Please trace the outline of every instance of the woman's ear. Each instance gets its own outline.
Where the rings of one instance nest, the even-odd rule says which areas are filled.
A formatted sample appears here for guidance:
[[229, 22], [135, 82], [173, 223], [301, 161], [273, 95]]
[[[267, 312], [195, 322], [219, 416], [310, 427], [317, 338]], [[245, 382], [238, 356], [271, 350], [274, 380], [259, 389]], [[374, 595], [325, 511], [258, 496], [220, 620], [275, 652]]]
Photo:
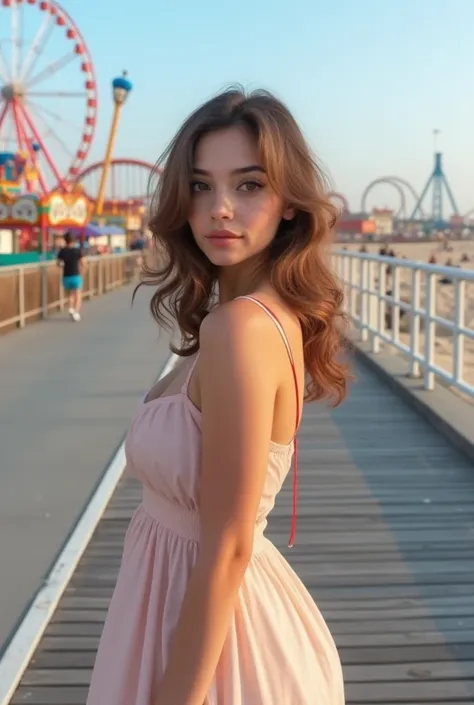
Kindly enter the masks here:
[[289, 205], [284, 209], [283, 213], [282, 218], [289, 221], [293, 219], [295, 217], [296, 211], [294, 207]]

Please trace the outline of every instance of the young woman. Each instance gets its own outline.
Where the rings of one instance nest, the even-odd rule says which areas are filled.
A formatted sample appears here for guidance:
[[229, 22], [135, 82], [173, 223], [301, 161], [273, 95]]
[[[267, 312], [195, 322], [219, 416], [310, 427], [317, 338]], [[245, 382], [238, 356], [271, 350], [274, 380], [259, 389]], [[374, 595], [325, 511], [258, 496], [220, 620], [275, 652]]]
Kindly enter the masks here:
[[[240, 90], [228, 90], [200, 107], [187, 119], [165, 153], [150, 225], [163, 264], [157, 271], [145, 270], [146, 281], [156, 286], [151, 309], [157, 321], [179, 327], [182, 342], [177, 351], [185, 361], [149, 393], [131, 425], [126, 442], [128, 471], [143, 483], [143, 500], [128, 529], [120, 573], [101, 640], [87, 705], [343, 705], [344, 699], [341, 667], [331, 635], [304, 585], [264, 533], [268, 515], [291, 465], [303, 402], [331, 396], [337, 404], [344, 396], [347, 374], [338, 357], [342, 295], [324, 256], [336, 212], [326, 196], [323, 181], [297, 125], [287, 108], [269, 93], [258, 91], [247, 96]], [[294, 541], [295, 513], [289, 542]]]

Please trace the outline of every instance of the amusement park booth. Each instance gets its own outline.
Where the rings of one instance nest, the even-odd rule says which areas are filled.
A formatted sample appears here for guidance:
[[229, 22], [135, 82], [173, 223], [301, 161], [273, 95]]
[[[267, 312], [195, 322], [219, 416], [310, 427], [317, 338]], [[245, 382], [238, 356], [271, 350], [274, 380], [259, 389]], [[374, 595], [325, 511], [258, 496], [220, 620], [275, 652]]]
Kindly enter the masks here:
[[5, 255], [8, 257], [19, 248], [15, 247], [17, 237], [15, 232], [7, 221], [7, 217], [10, 212], [10, 221], [12, 218], [11, 209], [13, 208], [13, 204], [18, 198], [22, 191], [22, 180], [26, 178], [31, 179], [31, 175], [28, 165], [28, 158], [26, 154], [22, 152], [0, 152], [0, 255]]
[[[14, 264], [34, 261], [39, 258], [39, 252], [45, 257], [51, 248], [54, 230], [61, 232], [70, 227], [85, 227], [90, 220], [91, 204], [80, 185], [73, 186], [69, 192], [55, 191], [42, 195], [24, 192], [36, 183], [38, 176], [37, 169], [25, 151], [16, 152], [0, 152], [0, 250], [3, 264]], [[35, 152], [35, 144], [31, 149]]]
[[81, 229], [75, 228], [70, 228], [71, 232], [82, 238], [86, 249], [99, 254], [122, 252], [127, 249], [126, 237], [126, 233], [124, 229], [115, 225], [99, 225], [95, 223], [89, 223], [86, 227]]
[[90, 204], [87, 198], [81, 193], [72, 193], [66, 194], [55, 192], [43, 197], [32, 194], [17, 195], [13, 193], [3, 192], [0, 196], [0, 231], [11, 231], [11, 248], [10, 257], [11, 261], [7, 261], [9, 254], [2, 254], [2, 264], [13, 264], [36, 261], [41, 257], [47, 257], [53, 245], [53, 233], [59, 234], [72, 227], [84, 229], [88, 222], [90, 215]]
[[31, 178], [29, 171], [27, 155], [21, 152], [17, 153], [7, 152], [0, 152], [0, 193], [6, 193], [15, 195], [21, 194], [21, 184], [22, 180]]

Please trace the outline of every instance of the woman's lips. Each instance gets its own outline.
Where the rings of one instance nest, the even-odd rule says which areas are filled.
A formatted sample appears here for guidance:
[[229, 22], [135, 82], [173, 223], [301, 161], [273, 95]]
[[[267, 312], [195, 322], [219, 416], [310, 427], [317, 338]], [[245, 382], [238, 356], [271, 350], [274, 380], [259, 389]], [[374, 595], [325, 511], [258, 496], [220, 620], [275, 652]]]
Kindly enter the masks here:
[[235, 234], [230, 231], [226, 230], [212, 231], [211, 233], [206, 237], [216, 245], [221, 245], [221, 246], [230, 244], [241, 239], [241, 236]]

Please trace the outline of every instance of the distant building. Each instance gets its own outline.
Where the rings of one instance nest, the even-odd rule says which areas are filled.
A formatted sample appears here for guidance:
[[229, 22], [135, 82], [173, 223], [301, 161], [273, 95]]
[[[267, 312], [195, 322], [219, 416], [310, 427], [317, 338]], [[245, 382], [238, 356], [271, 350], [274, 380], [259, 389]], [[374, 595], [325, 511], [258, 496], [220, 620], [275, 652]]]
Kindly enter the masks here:
[[380, 208], [374, 208], [369, 219], [375, 223], [375, 234], [382, 236], [389, 236], [393, 234], [394, 216], [394, 211], [387, 208], [378, 209]]
[[340, 217], [336, 225], [336, 231], [342, 238], [353, 236], [369, 236], [375, 234], [375, 222], [369, 218], [367, 213], [351, 213], [345, 212]]

